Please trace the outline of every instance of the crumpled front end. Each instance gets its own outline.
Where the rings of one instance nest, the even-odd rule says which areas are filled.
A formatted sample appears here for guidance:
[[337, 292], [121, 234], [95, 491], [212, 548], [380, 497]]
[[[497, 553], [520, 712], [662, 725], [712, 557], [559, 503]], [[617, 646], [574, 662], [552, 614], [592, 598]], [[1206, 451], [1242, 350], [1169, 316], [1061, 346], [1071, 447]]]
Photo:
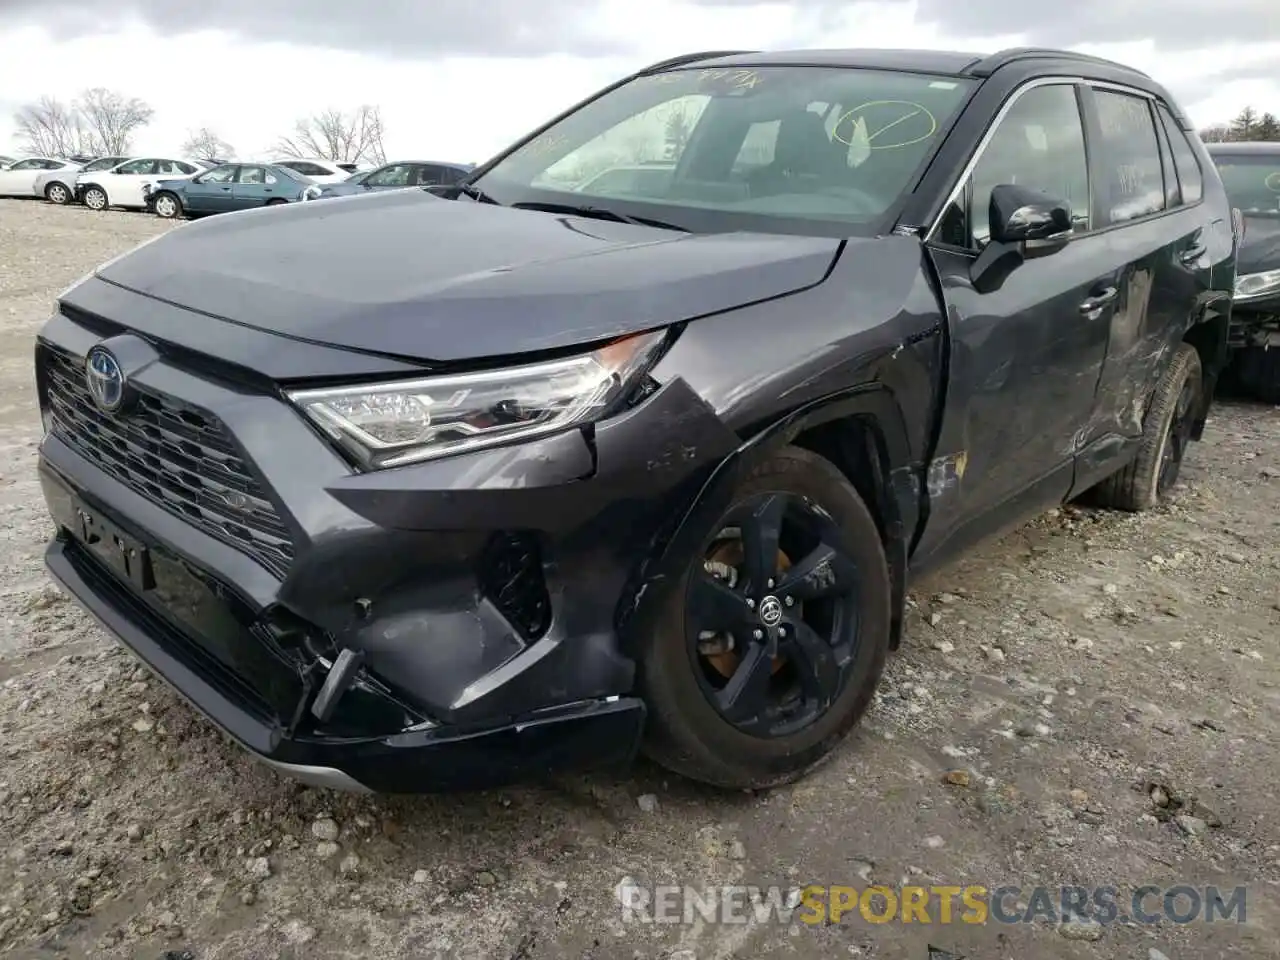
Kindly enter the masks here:
[[[534, 440], [389, 470], [360, 473], [271, 385], [179, 351], [163, 351], [99, 313], [66, 306], [42, 330], [36, 351], [37, 379], [46, 435], [40, 450], [40, 480], [58, 532], [48, 551], [48, 569], [91, 613], [194, 705], [255, 754], [303, 779], [332, 786], [402, 792], [489, 786], [561, 769], [627, 762], [637, 746], [645, 714], [641, 702], [630, 697], [635, 667], [619, 643], [617, 623], [641, 562], [736, 438], [680, 380], [667, 383], [608, 421]], [[85, 360], [106, 344], [128, 384], [118, 405], [94, 382]], [[195, 316], [167, 307], [176, 323], [192, 323]]]

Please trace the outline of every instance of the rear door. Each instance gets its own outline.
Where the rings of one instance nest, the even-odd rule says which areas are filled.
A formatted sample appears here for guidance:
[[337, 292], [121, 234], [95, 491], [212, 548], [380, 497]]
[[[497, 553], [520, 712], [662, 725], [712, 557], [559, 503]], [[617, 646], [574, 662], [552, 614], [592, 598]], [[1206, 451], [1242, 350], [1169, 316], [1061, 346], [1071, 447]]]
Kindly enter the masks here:
[[[928, 250], [939, 276], [948, 317], [950, 350], [947, 399], [938, 450], [954, 469], [931, 493], [939, 507], [921, 548], [927, 551], [961, 532], [952, 528], [957, 516], [972, 520], [960, 543], [976, 539], [1067, 495], [1079, 433], [1092, 414], [1116, 297], [1113, 275], [1115, 256], [1106, 237], [1096, 234], [1090, 200], [1089, 166], [1079, 92], [1072, 80], [1034, 81], [1015, 91], [930, 238]], [[1071, 204], [1074, 237], [1044, 256], [1031, 252], [996, 291], [979, 292], [970, 281], [971, 266], [990, 238], [988, 209], [993, 186], [1013, 183], [1038, 189]]]
[[35, 181], [40, 174], [46, 171], [45, 160], [33, 158], [20, 161], [5, 170], [0, 170], [0, 196], [27, 196], [33, 193]]
[[279, 180], [263, 165], [242, 165], [238, 176], [231, 192], [231, 200], [227, 209], [245, 209], [263, 206], [271, 199], [279, 193]]
[[1118, 291], [1096, 409], [1082, 441], [1075, 491], [1085, 490], [1113, 468], [1114, 457], [1142, 434], [1143, 417], [1151, 391], [1193, 319], [1209, 280], [1209, 222], [1198, 189], [1184, 195], [1174, 173], [1175, 157], [1153, 96], [1107, 84], [1092, 84], [1086, 99], [1091, 140], [1098, 146], [1092, 153], [1096, 214], [1099, 228], [1120, 260], [1111, 283]]

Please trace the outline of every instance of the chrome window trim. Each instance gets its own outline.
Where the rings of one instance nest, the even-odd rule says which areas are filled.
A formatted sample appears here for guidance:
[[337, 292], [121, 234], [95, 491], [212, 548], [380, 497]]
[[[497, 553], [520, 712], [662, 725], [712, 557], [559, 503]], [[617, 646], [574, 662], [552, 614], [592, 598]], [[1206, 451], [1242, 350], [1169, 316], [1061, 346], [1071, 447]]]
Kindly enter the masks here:
[[[950, 207], [959, 197], [994, 136], [1012, 108], [1026, 92], [1045, 86], [1070, 85], [1112, 90], [1145, 98], [1159, 104], [1161, 99], [1150, 93], [1122, 84], [1069, 75], [1036, 77], [1016, 88], [1005, 101], [997, 113], [939, 209], [923, 239], [926, 244], [933, 242], [942, 220]], [[1090, 208], [1092, 212], [1094, 199], [1092, 176], [1088, 181]], [[1082, 113], [1080, 118], [1087, 145], [1087, 131], [1084, 127], [1085, 119]]]

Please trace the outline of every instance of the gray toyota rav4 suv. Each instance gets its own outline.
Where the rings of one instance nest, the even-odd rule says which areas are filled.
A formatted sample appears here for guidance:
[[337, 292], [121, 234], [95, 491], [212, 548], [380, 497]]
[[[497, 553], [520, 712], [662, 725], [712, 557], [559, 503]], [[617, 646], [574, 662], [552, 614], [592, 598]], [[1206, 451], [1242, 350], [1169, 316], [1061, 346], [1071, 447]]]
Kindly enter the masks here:
[[[762, 787], [796, 778], [828, 755], [868, 708], [889, 651], [901, 641], [905, 593], [912, 578], [1035, 513], [1082, 494], [1116, 509], [1142, 510], [1166, 497], [1203, 425], [1225, 355], [1236, 255], [1230, 208], [1215, 169], [1178, 105], [1150, 77], [1116, 64], [1061, 51], [1017, 50], [996, 54], [854, 50], [691, 54], [630, 75], [558, 117], [454, 184], [234, 213], [174, 229], [68, 290], [39, 336], [35, 364], [45, 428], [39, 471], [58, 532], [47, 553], [51, 573], [157, 672], [247, 748], [292, 775], [335, 786], [404, 792], [488, 784], [585, 763], [627, 762], [639, 746], [676, 771], [725, 787]], [[599, 173], [656, 158], [671, 165], [655, 178], [599, 177]]]

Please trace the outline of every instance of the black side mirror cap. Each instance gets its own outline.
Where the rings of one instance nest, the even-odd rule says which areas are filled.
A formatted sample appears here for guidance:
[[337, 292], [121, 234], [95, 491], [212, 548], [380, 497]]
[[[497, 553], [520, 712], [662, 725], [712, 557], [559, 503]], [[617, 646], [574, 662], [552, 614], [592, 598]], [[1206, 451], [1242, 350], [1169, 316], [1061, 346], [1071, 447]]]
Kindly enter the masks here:
[[993, 187], [989, 208], [989, 225], [991, 241], [1010, 244], [1049, 240], [1067, 240], [1074, 229], [1070, 203], [1029, 187], [1011, 184], [1002, 184]]

